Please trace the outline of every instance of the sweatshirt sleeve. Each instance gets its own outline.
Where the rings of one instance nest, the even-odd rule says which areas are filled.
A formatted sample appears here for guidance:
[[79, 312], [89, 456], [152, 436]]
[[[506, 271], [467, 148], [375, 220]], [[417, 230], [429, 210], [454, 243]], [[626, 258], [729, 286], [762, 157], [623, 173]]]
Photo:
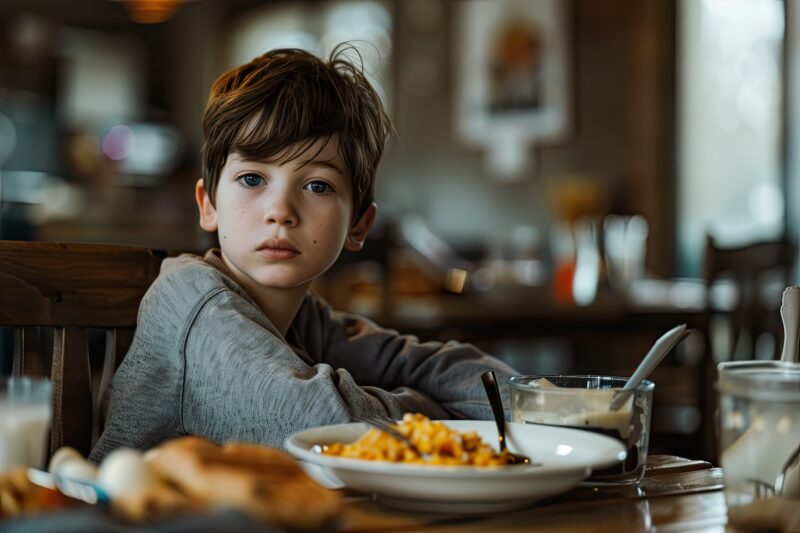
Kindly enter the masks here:
[[422, 412], [434, 418], [444, 418], [447, 412], [424, 394], [399, 382], [388, 390], [366, 384], [358, 384], [349, 371], [324, 363], [308, 365], [281, 339], [272, 332], [263, 315], [232, 290], [222, 290], [211, 296], [198, 310], [186, 334], [182, 350], [185, 370], [181, 411], [183, 430], [188, 433], [205, 436], [219, 442], [232, 440], [254, 442], [280, 447], [291, 433], [310, 427], [350, 422], [354, 413], [375, 411], [397, 417], [408, 411]]
[[492, 413], [480, 377], [483, 372], [491, 369], [495, 372], [506, 409], [506, 418], [510, 417], [510, 400], [507, 379], [516, 374], [513, 368], [470, 344], [454, 342], [420, 342], [415, 336], [398, 334], [395, 330], [384, 329], [367, 319], [356, 315], [334, 311], [326, 302], [318, 298], [317, 307], [322, 330], [320, 352], [320, 359], [332, 367], [347, 369], [358, 383], [390, 390], [400, 386], [408, 386], [430, 397], [447, 410], [452, 418], [492, 419]]

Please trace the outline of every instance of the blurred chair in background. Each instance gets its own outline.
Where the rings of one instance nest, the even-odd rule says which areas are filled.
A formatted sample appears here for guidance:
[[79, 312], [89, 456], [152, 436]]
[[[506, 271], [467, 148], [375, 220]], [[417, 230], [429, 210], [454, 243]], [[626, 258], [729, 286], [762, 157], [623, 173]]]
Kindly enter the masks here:
[[715, 363], [727, 360], [772, 359], [779, 355], [783, 329], [779, 313], [783, 289], [791, 283], [792, 270], [797, 254], [797, 246], [786, 239], [759, 242], [739, 247], [722, 248], [712, 236], [708, 236], [705, 254], [704, 275], [708, 288], [708, 310], [712, 319], [710, 341]]
[[[53, 404], [50, 440], [50, 453], [62, 446], [72, 446], [85, 455], [89, 453], [102, 425], [99, 416], [99, 403], [113, 373], [124, 357], [133, 337], [140, 300], [158, 274], [165, 252], [123, 246], [10, 241], [0, 241], [0, 327], [14, 328], [13, 376], [49, 377], [53, 384]], [[90, 336], [99, 332], [105, 336], [104, 353], [90, 354]]]
[[713, 422], [716, 405], [716, 393], [714, 387], [716, 379], [716, 365], [725, 360], [774, 359], [780, 356], [783, 333], [780, 311], [783, 289], [790, 284], [798, 249], [797, 245], [784, 238], [772, 241], [764, 241], [736, 247], [721, 247], [710, 234], [707, 239], [704, 259], [704, 276], [708, 287], [707, 302], [709, 325], [706, 363], [703, 368], [701, 381], [704, 393], [705, 440], [708, 444], [707, 454], [712, 460], [716, 458], [715, 430]]

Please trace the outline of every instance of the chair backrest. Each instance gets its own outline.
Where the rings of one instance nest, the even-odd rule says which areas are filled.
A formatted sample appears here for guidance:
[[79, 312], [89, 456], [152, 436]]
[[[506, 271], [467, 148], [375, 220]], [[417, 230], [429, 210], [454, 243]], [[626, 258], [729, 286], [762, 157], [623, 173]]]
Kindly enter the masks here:
[[[50, 439], [50, 453], [62, 446], [71, 446], [88, 456], [100, 428], [99, 401], [114, 371], [123, 359], [132, 339], [140, 302], [147, 289], [156, 277], [166, 252], [114, 245], [74, 244], [38, 242], [0, 241], [0, 326], [14, 329], [13, 376], [49, 377], [53, 385], [53, 408]], [[104, 346], [101, 356], [90, 361], [89, 339], [99, 340]]]
[[[782, 336], [782, 326], [779, 311], [783, 289], [791, 282], [792, 269], [797, 255], [797, 246], [786, 239], [759, 242], [744, 246], [727, 248], [722, 247], [709, 235], [705, 255], [705, 277], [710, 287], [715, 281], [725, 278], [733, 282], [738, 296], [735, 305], [726, 311], [729, 321], [729, 328], [735, 344], [734, 351], [744, 358], [754, 358], [758, 355], [757, 344], [762, 335], [767, 334], [772, 338], [773, 357], [779, 349]], [[711, 313], [718, 311], [712, 308]]]

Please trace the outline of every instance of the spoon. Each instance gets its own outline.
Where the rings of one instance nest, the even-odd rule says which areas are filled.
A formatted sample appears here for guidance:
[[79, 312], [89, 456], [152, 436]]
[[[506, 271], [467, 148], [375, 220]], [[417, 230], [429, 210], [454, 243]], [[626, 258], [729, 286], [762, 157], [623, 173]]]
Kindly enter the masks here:
[[782, 302], [780, 312], [784, 329], [784, 342], [782, 352], [781, 361], [786, 362], [797, 362], [800, 349], [800, 332], [797, 331], [800, 324], [800, 287], [792, 286], [786, 288], [783, 293]]
[[693, 331], [688, 329], [685, 323], [673, 328], [664, 334], [656, 341], [642, 361], [622, 388], [614, 396], [609, 407], [609, 411], [616, 411], [620, 409], [630, 395], [638, 386], [657, 366], [670, 351], [681, 341]]
[[[492, 409], [497, 427], [500, 451], [507, 450], [505, 435], [505, 416], [500, 392], [494, 372], [492, 370], [482, 373], [481, 378]], [[532, 461], [526, 456], [508, 451], [509, 456], [512, 464], [528, 464]]]
[[[797, 362], [800, 351], [800, 333], [798, 329], [800, 322], [800, 287], [791, 286], [784, 289], [780, 311], [784, 329], [784, 343], [782, 351], [781, 361], [786, 363]], [[795, 464], [800, 456], [800, 446], [798, 446], [787, 460], [777, 477], [774, 485], [775, 489], [775, 494], [779, 496], [796, 497], [799, 484], [796, 482], [800, 466]], [[794, 482], [786, 483], [792, 478]], [[784, 493], [787, 486], [789, 490]]]

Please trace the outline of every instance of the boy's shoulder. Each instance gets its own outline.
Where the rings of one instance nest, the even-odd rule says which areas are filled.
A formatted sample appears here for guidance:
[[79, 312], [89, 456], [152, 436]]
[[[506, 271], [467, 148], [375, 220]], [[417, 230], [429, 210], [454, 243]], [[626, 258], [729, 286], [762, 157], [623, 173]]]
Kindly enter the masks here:
[[144, 299], [170, 302], [173, 305], [182, 304], [193, 308], [198, 301], [202, 300], [213, 294], [226, 290], [232, 291], [247, 297], [241, 287], [216, 264], [213, 257], [209, 257], [210, 251], [205, 257], [194, 254], [182, 254], [178, 256], [164, 259], [158, 276], [149, 289]]
[[227, 286], [227, 277], [218, 269], [199, 255], [189, 253], [185, 253], [178, 256], [166, 258], [162, 263], [159, 275], [153, 285], [178, 285], [187, 289], [193, 288], [202, 292], [210, 288], [215, 288], [221, 286]]

